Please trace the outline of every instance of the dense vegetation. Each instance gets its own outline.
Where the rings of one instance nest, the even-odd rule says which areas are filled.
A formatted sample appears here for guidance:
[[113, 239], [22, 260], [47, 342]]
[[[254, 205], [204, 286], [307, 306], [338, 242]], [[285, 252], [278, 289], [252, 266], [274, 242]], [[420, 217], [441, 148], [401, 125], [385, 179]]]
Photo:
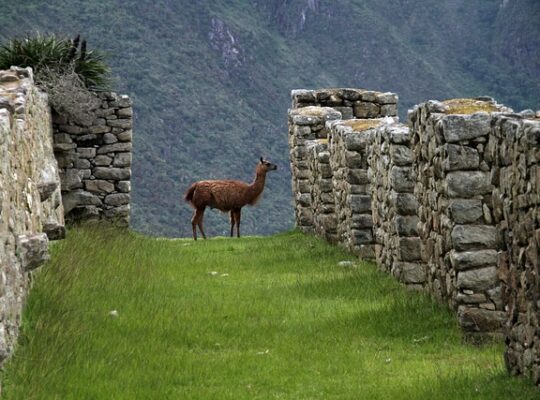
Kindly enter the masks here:
[[[507, 376], [502, 361], [503, 343], [478, 347], [463, 342], [454, 314], [422, 295], [411, 293], [370, 264], [360, 263], [343, 251], [314, 238], [295, 233], [266, 237], [200, 241], [154, 239], [109, 229], [78, 228], [68, 232], [68, 238], [54, 246], [52, 260], [39, 271], [26, 308], [20, 345], [2, 377], [5, 400], [88, 399], [395, 399], [534, 399], [539, 391], [528, 380]], [[339, 265], [342, 260], [353, 260], [347, 268]]]
[[[116, 78], [116, 88], [133, 96], [136, 116], [133, 197], [133, 222], [136, 229], [149, 233], [174, 236], [189, 235], [191, 209], [181, 201], [181, 195], [192, 181], [206, 178], [227, 177], [251, 180], [256, 159], [262, 154], [282, 166], [280, 173], [270, 178], [263, 203], [243, 215], [244, 231], [254, 233], [276, 232], [291, 227], [292, 213], [286, 131], [286, 115], [290, 89], [336, 86], [362, 87], [397, 92], [400, 96], [400, 116], [405, 117], [407, 108], [426, 99], [490, 95], [516, 109], [539, 108], [540, 72], [540, 2], [533, 0], [458, 0], [441, 2], [436, 0], [339, 0], [328, 2], [317, 0], [278, 0], [152, 1], [130, 0], [109, 2], [73, 0], [29, 1], [3, 3], [0, 18], [0, 40], [4, 41], [31, 30], [84, 35], [92, 46], [106, 50]], [[228, 220], [209, 212], [208, 232], [212, 234], [227, 232]]]

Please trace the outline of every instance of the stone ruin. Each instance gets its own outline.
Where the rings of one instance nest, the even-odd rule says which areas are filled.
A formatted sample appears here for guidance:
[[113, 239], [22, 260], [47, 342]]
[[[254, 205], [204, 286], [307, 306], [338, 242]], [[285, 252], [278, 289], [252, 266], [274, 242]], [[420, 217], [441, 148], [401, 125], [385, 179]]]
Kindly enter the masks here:
[[30, 286], [32, 272], [47, 260], [49, 240], [63, 239], [66, 233], [64, 221], [99, 219], [112, 221], [126, 227], [129, 222], [132, 108], [130, 98], [108, 92], [96, 93], [100, 106], [94, 111], [92, 119], [83, 124], [76, 124], [61, 115], [52, 116], [47, 95], [34, 86], [32, 69], [13, 67], [9, 70], [0, 71], [0, 365], [12, 354], [18, 334], [23, 306]]
[[289, 111], [289, 139], [297, 226], [303, 231], [316, 234], [347, 248], [363, 258], [375, 260], [379, 268], [391, 274], [410, 289], [427, 291], [453, 309], [466, 336], [481, 341], [487, 336], [506, 337], [505, 361], [511, 373], [529, 375], [540, 385], [540, 266], [538, 261], [540, 244], [540, 166], [540, 112], [525, 111], [517, 113], [487, 97], [424, 102], [409, 111], [407, 125], [397, 122], [397, 95], [354, 89], [292, 90], [292, 107]]

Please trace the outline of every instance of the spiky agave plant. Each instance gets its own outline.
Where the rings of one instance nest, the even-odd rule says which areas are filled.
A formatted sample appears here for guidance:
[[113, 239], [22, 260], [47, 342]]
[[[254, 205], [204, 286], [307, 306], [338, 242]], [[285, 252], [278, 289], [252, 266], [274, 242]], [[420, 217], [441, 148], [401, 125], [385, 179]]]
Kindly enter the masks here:
[[86, 40], [80, 41], [80, 34], [72, 40], [54, 35], [43, 35], [39, 33], [21, 39], [15, 38], [0, 47], [0, 69], [7, 69], [12, 66], [27, 67], [32, 67], [38, 81], [41, 70], [55, 71], [60, 74], [65, 73], [76, 73], [87, 88], [98, 88], [103, 89], [108, 87], [110, 83], [108, 76], [110, 71], [104, 60], [104, 56], [100, 52], [87, 49]]

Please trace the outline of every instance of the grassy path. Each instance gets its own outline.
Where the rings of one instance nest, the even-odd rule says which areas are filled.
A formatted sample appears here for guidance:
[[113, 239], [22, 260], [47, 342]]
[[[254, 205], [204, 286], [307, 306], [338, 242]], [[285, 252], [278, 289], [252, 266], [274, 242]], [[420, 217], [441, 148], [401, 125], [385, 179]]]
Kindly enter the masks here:
[[[540, 391], [524, 380], [506, 376], [502, 360], [503, 345], [475, 346], [464, 344], [453, 315], [424, 296], [409, 293], [370, 264], [357, 264], [357, 268], [339, 267], [338, 261], [355, 259], [341, 250], [295, 232], [265, 238], [219, 239], [204, 241], [152, 239], [105, 229], [78, 228], [70, 231], [68, 239], [54, 245], [52, 261], [37, 274], [28, 305], [21, 344], [2, 377], [5, 399], [442, 399], [540, 399]], [[108, 313], [116, 309], [117, 317]]]

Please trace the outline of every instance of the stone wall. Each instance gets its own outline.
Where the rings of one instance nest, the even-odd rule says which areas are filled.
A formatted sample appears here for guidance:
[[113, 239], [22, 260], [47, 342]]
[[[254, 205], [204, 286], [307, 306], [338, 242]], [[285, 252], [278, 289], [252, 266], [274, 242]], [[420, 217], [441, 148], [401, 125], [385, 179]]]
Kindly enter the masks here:
[[[411, 288], [426, 290], [456, 311], [459, 323], [468, 337], [479, 339], [489, 336], [506, 336], [505, 360], [510, 372], [530, 376], [536, 384], [540, 384], [540, 129], [540, 112], [525, 111], [518, 114], [487, 97], [426, 102], [409, 111], [407, 127], [390, 118], [378, 119], [375, 110], [394, 110], [398, 103], [387, 99], [391, 95], [352, 89], [327, 89], [318, 91], [292, 91], [292, 108], [289, 112], [291, 158], [298, 225], [306, 232], [313, 232], [369, 258], [373, 247], [378, 266]], [[315, 130], [301, 128], [309, 123]], [[320, 141], [328, 136], [329, 143]], [[305, 145], [306, 153], [298, 148]]]
[[418, 202], [419, 232], [427, 264], [428, 290], [440, 300], [445, 301], [457, 311], [460, 324], [469, 335], [502, 332], [505, 316], [497, 267], [497, 254], [502, 245], [501, 238], [495, 226], [491, 194], [494, 188], [491, 178], [492, 163], [486, 148], [490, 135], [494, 112], [502, 111], [503, 107], [487, 99], [449, 102], [430, 101], [417, 106], [408, 114], [414, 158], [413, 175], [417, 181], [413, 191]]
[[511, 374], [522, 374], [530, 377], [540, 386], [540, 204], [540, 119], [531, 114], [525, 116], [521, 115], [502, 114], [497, 116], [492, 124], [492, 135], [488, 144], [488, 149], [495, 165], [493, 179], [496, 186], [492, 194], [494, 206], [494, 218], [504, 243], [503, 250], [499, 255], [499, 274], [502, 284], [502, 301], [507, 309], [505, 362]]
[[325, 124], [329, 121], [341, 118], [341, 114], [333, 109], [324, 107], [306, 107], [298, 109], [291, 109], [288, 114], [289, 122], [289, 142], [291, 166], [292, 178], [292, 190], [295, 197], [294, 202], [296, 226], [304, 232], [313, 232], [313, 213], [310, 184], [309, 179], [313, 174], [310, 170], [310, 165], [308, 160], [309, 146], [314, 139], [327, 139], [328, 135], [328, 130]]
[[54, 151], [59, 163], [62, 182], [62, 195], [67, 221], [76, 221], [94, 219], [114, 220], [120, 225], [128, 226], [130, 207], [132, 147], [132, 103], [128, 96], [107, 92], [99, 92], [95, 94], [99, 99], [100, 106], [95, 110], [93, 118], [75, 122], [62, 115], [53, 115], [54, 139]]
[[377, 127], [383, 123], [383, 119], [364, 120], [354, 119], [345, 121], [334, 121], [328, 124], [331, 133], [330, 146], [330, 163], [333, 173], [333, 191], [336, 208], [337, 226], [337, 233], [340, 243], [354, 253], [369, 259], [374, 258], [374, 244], [372, 208], [368, 170], [369, 147]]
[[415, 179], [413, 173], [413, 155], [408, 127], [400, 123], [384, 124], [376, 129], [372, 142], [368, 150], [369, 156], [369, 171], [368, 179], [371, 186], [373, 229], [375, 237], [375, 253], [378, 266], [412, 289], [422, 289], [426, 281], [426, 266], [423, 260], [418, 232], [418, 219], [417, 215], [418, 203], [414, 194]]
[[6, 71], [0, 71], [0, 364], [4, 362], [14, 349], [21, 319], [21, 314], [29, 285], [31, 271], [40, 266], [48, 257], [48, 240], [64, 237], [64, 215], [60, 192], [60, 181], [57, 163], [53, 154], [53, 148], [51, 118], [46, 95], [37, 90], [33, 83], [32, 71], [28, 69], [13, 68]]
[[333, 175], [330, 165], [330, 155], [328, 147], [328, 139], [319, 139], [307, 142], [308, 151], [307, 158], [309, 169], [308, 184], [310, 189], [311, 205], [313, 212], [313, 230], [315, 234], [324, 238], [331, 243], [338, 243], [337, 228], [337, 220], [335, 212], [335, 200], [334, 200], [332, 179]]

